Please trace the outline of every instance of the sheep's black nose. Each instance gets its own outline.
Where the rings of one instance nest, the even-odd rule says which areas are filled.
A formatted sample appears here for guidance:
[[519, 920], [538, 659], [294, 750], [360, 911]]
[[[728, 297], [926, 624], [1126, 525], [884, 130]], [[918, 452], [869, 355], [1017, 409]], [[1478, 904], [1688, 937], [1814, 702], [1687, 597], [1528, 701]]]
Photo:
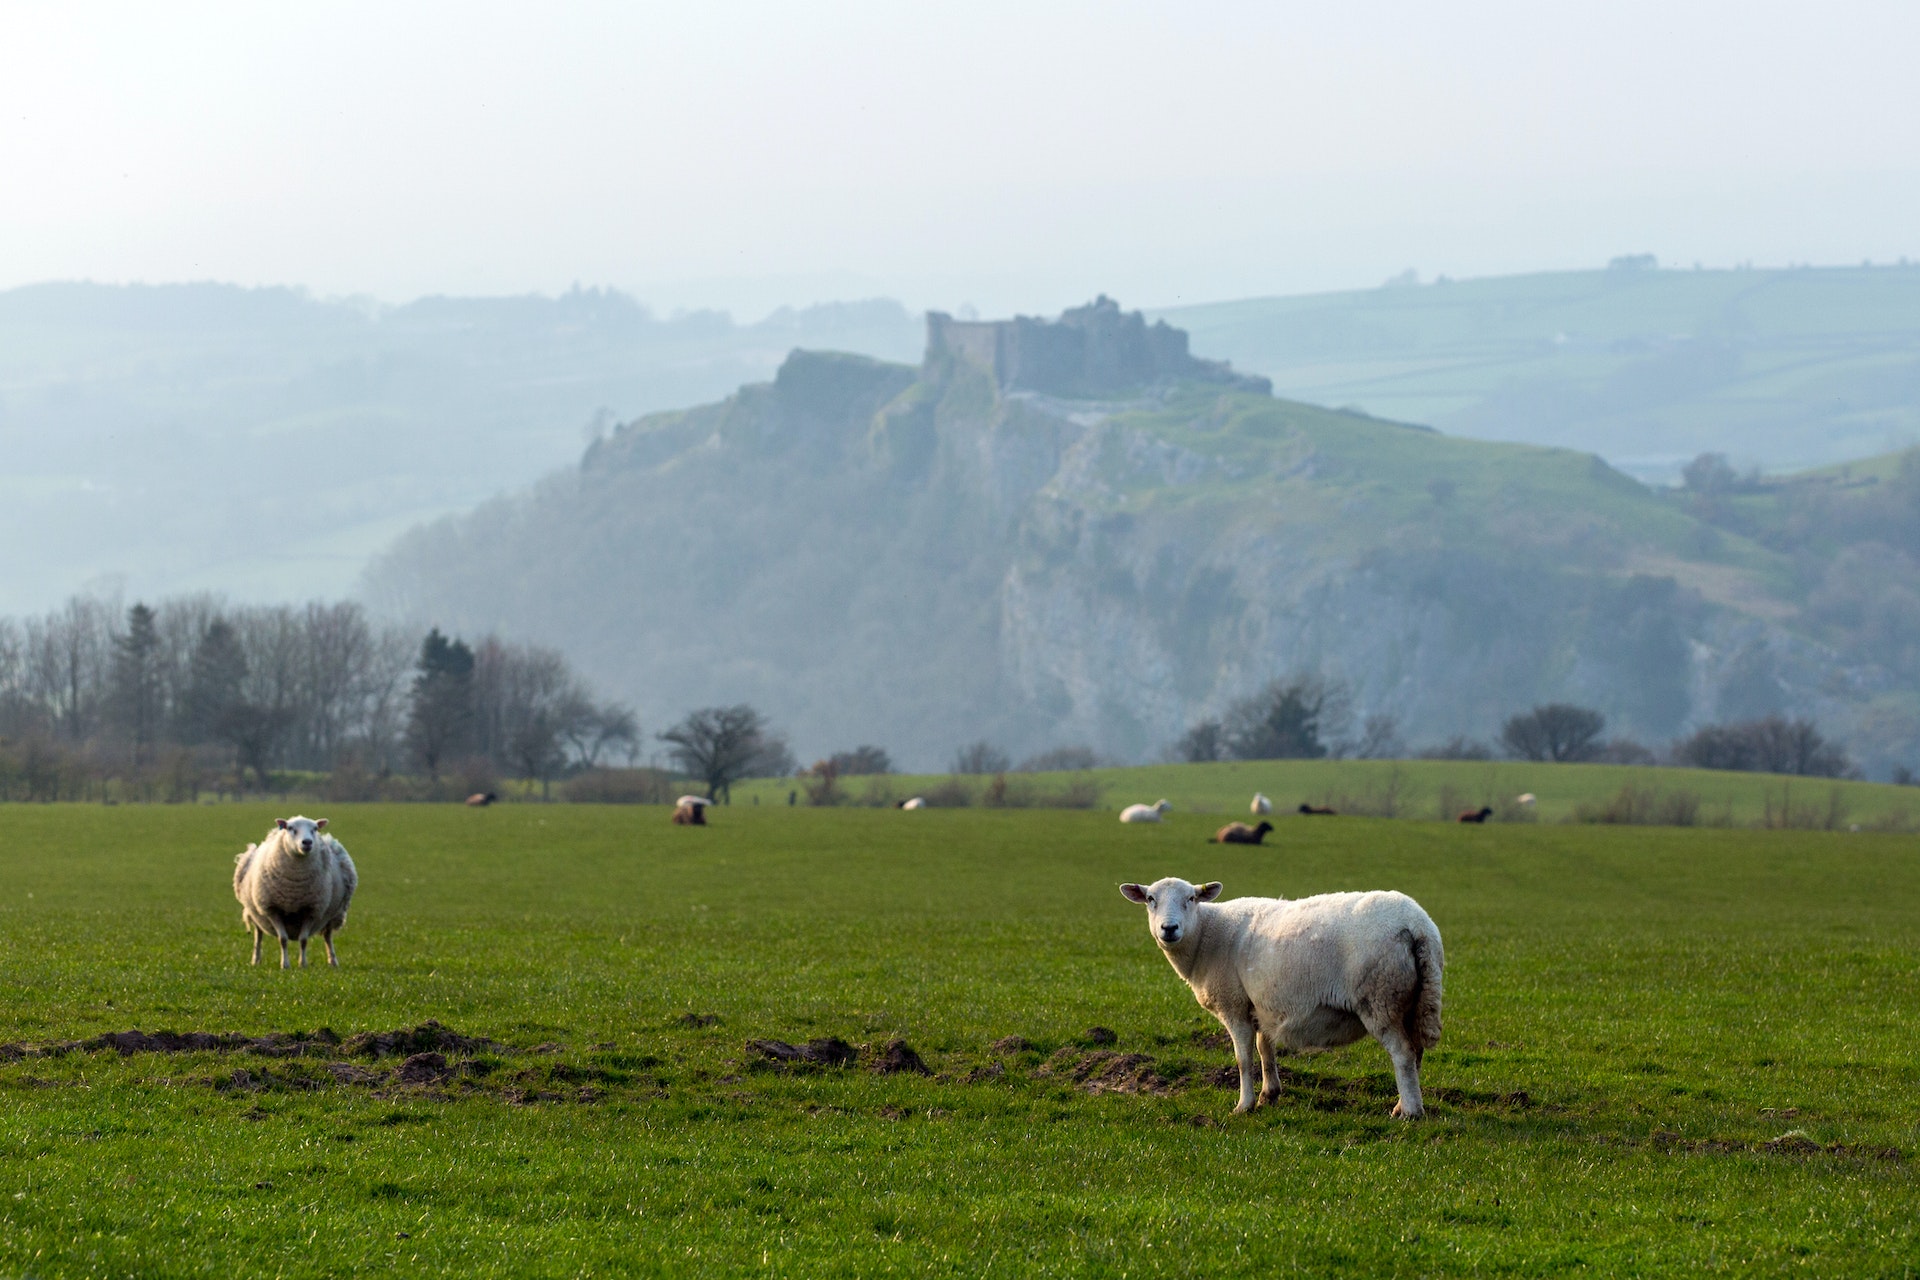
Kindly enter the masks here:
[[1178, 928], [1176, 925], [1168, 924], [1162, 926], [1161, 931], [1163, 937], [1168, 941], [1172, 941], [1176, 939], [1178, 932]]

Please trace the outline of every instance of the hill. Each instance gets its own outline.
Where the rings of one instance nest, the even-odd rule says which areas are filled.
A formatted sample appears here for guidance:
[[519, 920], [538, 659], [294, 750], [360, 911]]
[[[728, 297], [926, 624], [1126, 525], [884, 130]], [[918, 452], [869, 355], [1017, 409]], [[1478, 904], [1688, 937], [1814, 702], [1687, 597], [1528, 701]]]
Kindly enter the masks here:
[[1451, 434], [1586, 449], [1643, 480], [1674, 484], [1684, 463], [1700, 452], [1728, 452], [1740, 463], [1779, 473], [1843, 462], [1920, 442], [1920, 267], [1803, 268], [1786, 270], [1658, 270], [1645, 258], [1627, 258], [1605, 271], [1551, 273], [1416, 285], [1403, 281], [1379, 289], [1187, 307], [1157, 313], [1191, 332], [1199, 346], [1270, 378], [1280, 394], [1328, 405], [1357, 405], [1382, 416], [1431, 424]]
[[139, 596], [209, 589], [256, 599], [297, 599], [343, 593], [377, 550], [420, 520], [467, 507], [573, 459], [592, 424], [723, 395], [743, 381], [768, 376], [794, 344], [828, 344], [910, 359], [922, 326], [895, 303], [851, 303], [783, 313], [745, 327], [716, 312], [659, 318], [622, 294], [583, 289], [555, 298], [426, 298], [400, 307], [214, 284], [154, 287], [54, 284], [0, 292], [0, 444], [7, 459], [0, 504], [0, 614], [42, 610], [91, 580], [114, 577]]
[[[1644, 487], [1587, 453], [1453, 438], [1420, 428], [1274, 398], [1219, 368], [1117, 366], [1073, 397], [1035, 390], [1005, 353], [1022, 331], [1011, 323], [988, 343], [934, 343], [919, 368], [840, 354], [794, 351], [775, 377], [710, 406], [640, 418], [589, 448], [578, 469], [406, 537], [369, 572], [368, 595], [389, 611], [471, 633], [497, 627], [567, 648], [603, 685], [635, 700], [656, 725], [695, 705], [750, 700], [793, 730], [803, 755], [879, 740], [909, 767], [938, 767], [961, 742], [987, 736], [1018, 752], [1083, 742], [1120, 759], [1150, 758], [1194, 720], [1288, 672], [1319, 671], [1352, 687], [1355, 718], [1391, 713], [1413, 743], [1491, 733], [1507, 713], [1556, 698], [1602, 708], [1617, 730], [1659, 743], [1702, 722], [1772, 709], [1811, 715], [1845, 740], [1873, 724], [1862, 748], [1876, 767], [1912, 748], [1916, 734], [1889, 675], [1798, 627], [1805, 585], [1795, 556]], [[1095, 304], [1031, 341], [1074, 344]]]

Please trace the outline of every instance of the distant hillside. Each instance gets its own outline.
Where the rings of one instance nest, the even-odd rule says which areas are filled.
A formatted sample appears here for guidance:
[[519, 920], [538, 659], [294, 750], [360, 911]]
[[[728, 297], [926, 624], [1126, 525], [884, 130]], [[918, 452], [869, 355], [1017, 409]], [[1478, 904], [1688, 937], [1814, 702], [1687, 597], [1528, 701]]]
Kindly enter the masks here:
[[1920, 266], [1716, 271], [1655, 270], [1643, 259], [1624, 259], [1614, 269], [1385, 287], [1346, 293], [1240, 301], [1166, 311], [1163, 317], [1191, 332], [1196, 346], [1270, 378], [1279, 394], [1328, 405], [1357, 405], [1380, 416], [1425, 423], [1455, 435], [1569, 447], [1599, 453], [1617, 467], [1646, 480], [1672, 484], [1685, 462], [1700, 452], [1727, 452], [1739, 465], [1786, 471], [1831, 464], [1920, 443]]
[[292, 290], [203, 285], [154, 287], [54, 284], [0, 293], [0, 614], [45, 608], [100, 575], [124, 576], [129, 592], [146, 596], [209, 588], [255, 599], [311, 598], [344, 592], [373, 552], [409, 526], [517, 486], [576, 457], [590, 423], [710, 399], [772, 372], [793, 345], [830, 345], [905, 359], [919, 351], [923, 326], [893, 302], [844, 304], [776, 315], [749, 327], [712, 312], [661, 319], [619, 293], [579, 290], [558, 298], [428, 299], [398, 307], [315, 299]]
[[747, 386], [722, 403], [633, 421], [533, 490], [409, 534], [371, 572], [366, 589], [379, 607], [473, 634], [495, 627], [567, 648], [603, 685], [635, 700], [655, 728], [696, 704], [751, 700], [793, 731], [802, 756], [876, 740], [909, 767], [941, 767], [959, 743], [987, 736], [1019, 754], [1079, 742], [1126, 761], [1149, 758], [1197, 718], [1289, 671], [1318, 670], [1353, 686], [1356, 716], [1390, 712], [1413, 743], [1494, 732], [1502, 716], [1545, 699], [1599, 706], [1619, 731], [1658, 743], [1704, 721], [1776, 709], [1811, 715], [1845, 741], [1871, 722], [1869, 764], [1913, 751], [1920, 721], [1902, 708], [1899, 676], [1802, 625], [1806, 573], [1794, 553], [1646, 488], [1587, 453], [1450, 438], [1428, 430], [1278, 399], [1228, 382], [1123, 369], [1073, 398], [1024, 388], [996, 351], [1005, 337], [935, 344], [920, 367], [796, 350], [772, 383]]

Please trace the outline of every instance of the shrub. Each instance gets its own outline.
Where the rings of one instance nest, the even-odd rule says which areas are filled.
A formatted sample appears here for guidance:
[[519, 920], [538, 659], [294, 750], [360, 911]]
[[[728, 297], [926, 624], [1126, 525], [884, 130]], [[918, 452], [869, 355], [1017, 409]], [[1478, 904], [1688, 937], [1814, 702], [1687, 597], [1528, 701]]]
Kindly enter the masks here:
[[629, 804], [668, 804], [687, 786], [686, 781], [665, 771], [649, 768], [599, 768], [585, 771], [564, 783], [562, 789], [563, 799], [578, 803]]
[[1623, 786], [1613, 797], [1600, 802], [1579, 804], [1575, 811], [1575, 821], [1585, 823], [1636, 825], [1697, 826], [1700, 809], [1700, 798], [1696, 792], [1680, 790], [1663, 793], [1652, 787], [1630, 783]]

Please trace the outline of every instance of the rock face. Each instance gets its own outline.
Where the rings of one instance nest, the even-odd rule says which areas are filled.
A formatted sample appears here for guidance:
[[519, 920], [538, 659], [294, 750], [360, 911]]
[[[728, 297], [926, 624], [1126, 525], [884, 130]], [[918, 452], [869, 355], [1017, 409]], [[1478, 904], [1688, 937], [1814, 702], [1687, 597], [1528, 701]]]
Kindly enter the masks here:
[[774, 378], [717, 404], [637, 420], [591, 448], [577, 471], [404, 538], [368, 577], [375, 605], [468, 634], [494, 629], [561, 647], [658, 727], [696, 706], [751, 701], [791, 733], [803, 758], [862, 742], [882, 742], [904, 768], [943, 768], [959, 744], [987, 737], [1018, 755], [1080, 742], [1122, 759], [1149, 759], [1193, 722], [1277, 677], [1308, 670], [1347, 681], [1357, 716], [1392, 713], [1411, 744], [1493, 734], [1504, 716], [1544, 700], [1569, 700], [1605, 711], [1612, 731], [1656, 742], [1727, 714], [1802, 713], [1842, 739], [1878, 696], [1877, 678], [1784, 627], [1767, 584], [1784, 574], [1755, 546], [1695, 559], [1701, 531], [1690, 517], [1586, 454], [1445, 438], [1425, 430], [1283, 401], [1185, 353], [1185, 335], [1148, 326], [1103, 300], [1054, 324], [966, 325], [934, 318], [922, 368], [796, 350]]

